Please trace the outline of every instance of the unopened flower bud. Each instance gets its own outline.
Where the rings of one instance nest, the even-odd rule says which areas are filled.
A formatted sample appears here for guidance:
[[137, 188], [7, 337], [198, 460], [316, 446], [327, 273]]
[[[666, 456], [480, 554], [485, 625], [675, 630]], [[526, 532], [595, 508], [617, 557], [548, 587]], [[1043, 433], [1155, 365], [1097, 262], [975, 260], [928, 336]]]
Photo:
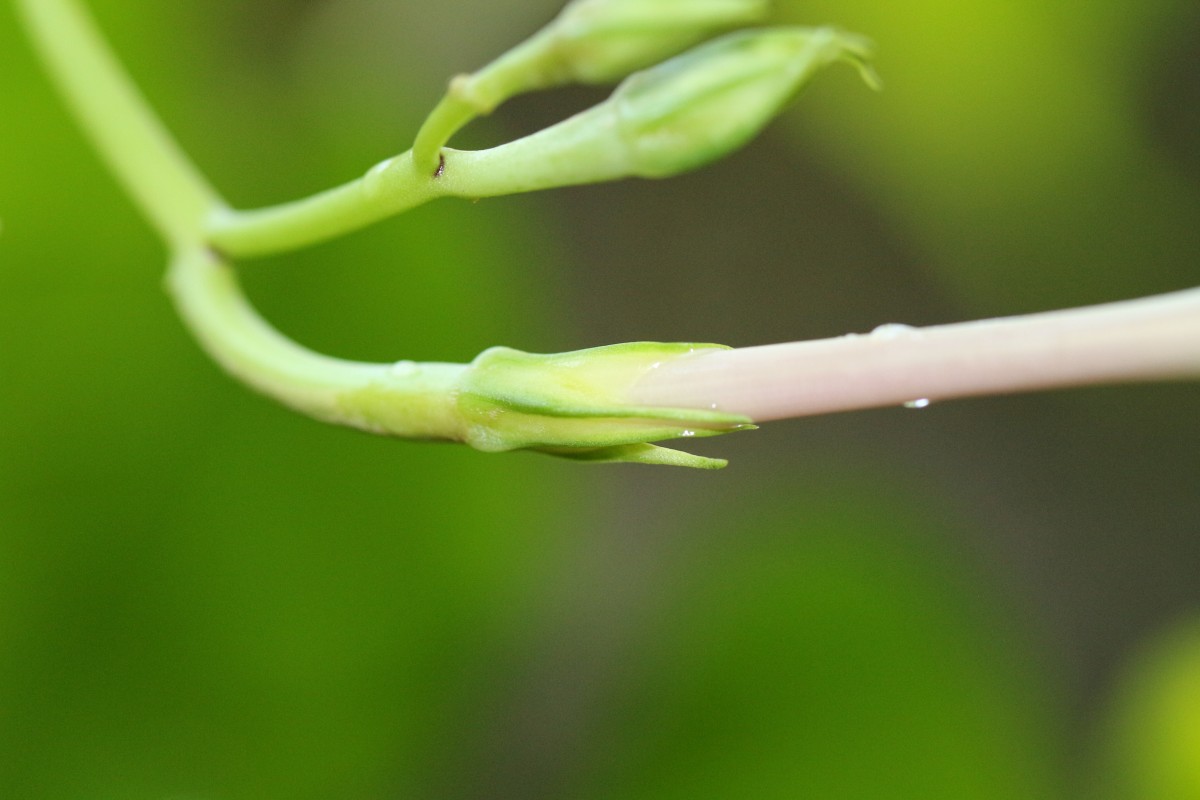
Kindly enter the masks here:
[[619, 80], [637, 70], [645, 68], [680, 52], [718, 30], [757, 21], [764, 15], [770, 0], [573, 0], [547, 28], [552, 33], [554, 61], [561, 72], [558, 80], [588, 83], [605, 83]]
[[729, 34], [627, 78], [608, 100], [549, 128], [490, 150], [453, 153], [455, 176], [443, 181], [443, 191], [461, 196], [480, 197], [607, 181], [631, 176], [666, 177], [717, 160], [743, 145], [768, 125], [818, 70], [835, 61], [845, 61], [856, 67], [869, 85], [878, 86], [878, 80], [869, 64], [871, 46], [865, 39], [829, 28], [775, 28]]
[[628, 461], [708, 468], [721, 468], [726, 462], [653, 446], [649, 442], [672, 438], [712, 436], [753, 427], [747, 417], [710, 410], [633, 406], [625, 398], [634, 381], [663, 362], [703, 350], [724, 349], [716, 345], [631, 343], [551, 355], [533, 354], [499, 346], [485, 351], [475, 359], [457, 387], [457, 407], [465, 425], [464, 438], [471, 446], [484, 451], [502, 451], [526, 448], [582, 460], [597, 461]]
[[414, 144], [414, 159], [419, 168], [431, 171], [437, 160], [437, 153], [461, 127], [478, 115], [486, 114], [510, 98], [523, 93], [571, 83], [610, 83], [680, 52], [718, 31], [761, 19], [771, 0], [573, 0], [548, 25], [477, 72], [453, 78], [447, 94], [423, 124]]
[[761, 131], [798, 93], [817, 70], [836, 61], [846, 61], [856, 66], [870, 85], [878, 83], [868, 64], [872, 47], [865, 39], [830, 28], [778, 28], [732, 33], [629, 78], [616, 91], [611, 99], [617, 118], [617, 130], [631, 151], [631, 173], [647, 177], [662, 177], [685, 171], [719, 158], [740, 147]]

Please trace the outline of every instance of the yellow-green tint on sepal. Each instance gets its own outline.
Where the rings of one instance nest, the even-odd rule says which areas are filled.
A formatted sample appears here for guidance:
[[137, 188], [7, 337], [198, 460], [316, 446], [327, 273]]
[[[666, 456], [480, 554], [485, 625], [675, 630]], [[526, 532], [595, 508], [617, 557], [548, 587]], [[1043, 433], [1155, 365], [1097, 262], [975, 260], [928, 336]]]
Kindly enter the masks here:
[[530, 448], [585, 460], [675, 463], [712, 468], [714, 460], [662, 453], [632, 446], [665, 439], [706, 437], [754, 427], [749, 418], [712, 409], [659, 408], [628, 404], [628, 389], [642, 376], [667, 361], [697, 352], [726, 348], [716, 345], [645, 343], [627, 343], [559, 354], [533, 354], [499, 346], [480, 353], [459, 383], [456, 402], [465, 426], [464, 440], [483, 452]]
[[871, 87], [880, 84], [869, 64], [872, 47], [867, 39], [830, 28], [774, 28], [730, 34], [628, 78], [610, 98], [617, 116], [617, 130], [631, 151], [630, 173], [646, 177], [665, 177], [709, 163], [744, 145], [776, 117], [820, 68], [841, 60], [854, 65]]

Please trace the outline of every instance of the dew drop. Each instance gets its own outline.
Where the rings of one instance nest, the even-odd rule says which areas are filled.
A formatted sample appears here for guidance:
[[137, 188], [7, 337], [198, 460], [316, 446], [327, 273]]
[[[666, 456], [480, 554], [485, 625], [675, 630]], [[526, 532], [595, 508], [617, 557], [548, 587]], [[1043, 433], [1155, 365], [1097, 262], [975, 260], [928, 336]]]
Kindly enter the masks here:
[[896, 339], [911, 334], [917, 330], [910, 325], [899, 323], [885, 323], [874, 328], [871, 333], [871, 337], [887, 340]]
[[390, 369], [393, 376], [400, 377], [405, 377], [410, 376], [417, 372], [417, 366], [416, 362], [409, 360], [402, 360], [393, 364]]
[[905, 408], [912, 409], [923, 409], [929, 407], [931, 403], [931, 400], [927, 398], [920, 398], [905, 403], [903, 404]]

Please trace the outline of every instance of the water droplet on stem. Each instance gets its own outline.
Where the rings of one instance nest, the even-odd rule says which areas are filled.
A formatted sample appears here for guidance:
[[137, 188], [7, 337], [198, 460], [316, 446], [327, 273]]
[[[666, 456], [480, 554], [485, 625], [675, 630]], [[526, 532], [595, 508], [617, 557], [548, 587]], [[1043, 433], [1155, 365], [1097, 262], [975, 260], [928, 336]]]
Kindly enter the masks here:
[[896, 339], [916, 332], [916, 328], [907, 324], [897, 323], [885, 323], [874, 328], [871, 333], [871, 337], [887, 340]]
[[395, 376], [400, 377], [406, 377], [412, 375], [418, 371], [417, 365], [414, 361], [408, 360], [402, 360], [393, 364], [390, 369], [391, 373]]

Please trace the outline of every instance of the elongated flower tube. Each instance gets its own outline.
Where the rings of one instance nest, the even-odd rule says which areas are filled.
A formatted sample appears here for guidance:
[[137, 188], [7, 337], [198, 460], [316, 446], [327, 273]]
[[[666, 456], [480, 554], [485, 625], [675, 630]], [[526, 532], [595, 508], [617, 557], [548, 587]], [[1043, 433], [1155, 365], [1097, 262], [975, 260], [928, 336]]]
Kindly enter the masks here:
[[648, 67], [678, 53], [718, 31], [761, 20], [769, 6], [769, 0], [573, 0], [557, 17], [534, 35], [473, 74], [456, 76], [451, 82], [449, 91], [425, 122], [414, 141], [414, 159], [418, 167], [428, 172], [436, 167], [438, 153], [454, 133], [476, 116], [489, 113], [504, 101], [523, 93], [571, 83], [600, 84], [615, 82], [640, 69]]

